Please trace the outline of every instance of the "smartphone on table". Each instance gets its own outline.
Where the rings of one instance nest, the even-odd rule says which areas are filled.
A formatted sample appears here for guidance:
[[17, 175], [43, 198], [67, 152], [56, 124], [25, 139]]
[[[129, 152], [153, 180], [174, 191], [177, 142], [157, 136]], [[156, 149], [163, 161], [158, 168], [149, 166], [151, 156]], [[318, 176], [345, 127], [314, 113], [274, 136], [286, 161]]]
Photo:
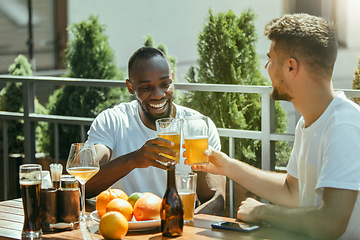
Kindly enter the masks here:
[[244, 232], [249, 232], [257, 229], [260, 227], [257, 225], [248, 223], [240, 222], [234, 222], [220, 221], [222, 222], [217, 222], [210, 225], [214, 228], [229, 230]]

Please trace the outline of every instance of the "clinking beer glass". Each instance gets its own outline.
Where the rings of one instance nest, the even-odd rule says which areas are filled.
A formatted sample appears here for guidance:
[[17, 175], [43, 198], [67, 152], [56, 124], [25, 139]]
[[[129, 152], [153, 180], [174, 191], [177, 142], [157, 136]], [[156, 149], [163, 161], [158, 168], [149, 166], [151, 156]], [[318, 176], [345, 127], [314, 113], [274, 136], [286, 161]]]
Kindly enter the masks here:
[[179, 164], [180, 158], [180, 151], [181, 131], [181, 121], [180, 119], [168, 118], [163, 118], [156, 120], [156, 128], [158, 133], [158, 137], [163, 138], [170, 141], [174, 143], [174, 145], [171, 149], [175, 151], [179, 154], [177, 158], [163, 154], [165, 156], [169, 158], [178, 162]]
[[208, 164], [208, 157], [204, 153], [208, 148], [209, 121], [208, 117], [204, 116], [191, 116], [193, 117], [188, 117], [183, 120], [183, 124], [182, 128], [186, 151], [187, 159], [187, 165], [193, 165]]
[[21, 192], [24, 214], [24, 222], [22, 234], [22, 238], [41, 238], [42, 232], [40, 225], [40, 201], [41, 179], [41, 173], [42, 169], [41, 165], [35, 164], [25, 164], [20, 166], [19, 177]]

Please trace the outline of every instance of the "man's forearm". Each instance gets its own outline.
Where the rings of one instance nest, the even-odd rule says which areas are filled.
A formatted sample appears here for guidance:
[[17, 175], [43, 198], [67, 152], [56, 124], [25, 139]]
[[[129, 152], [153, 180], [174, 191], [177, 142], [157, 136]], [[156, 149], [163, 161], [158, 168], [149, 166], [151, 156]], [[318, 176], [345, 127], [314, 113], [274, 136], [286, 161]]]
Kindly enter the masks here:
[[245, 188], [256, 195], [269, 201], [274, 203], [293, 207], [298, 206], [298, 186], [297, 182], [293, 183], [293, 186], [289, 187], [287, 180], [288, 175], [279, 173], [265, 171], [254, 167], [250, 165], [235, 159], [231, 159], [227, 168], [228, 170], [225, 175]]
[[224, 213], [225, 205], [226, 177], [224, 176], [211, 174], [203, 172], [198, 172], [198, 176], [197, 195], [201, 205], [194, 211], [197, 213], [203, 213], [222, 216]]
[[347, 222], [341, 222], [334, 216], [330, 216], [322, 211], [319, 207], [313, 207], [291, 208], [275, 205], [266, 204], [259, 206], [254, 209], [252, 214], [257, 217], [257, 222], [265, 222], [278, 227], [308, 235], [317, 239], [338, 239], [344, 232], [347, 226]]
[[201, 204], [200, 206], [196, 208], [194, 212], [196, 213], [200, 213], [213, 215], [224, 216], [225, 208], [225, 200], [223, 195], [222, 195], [218, 192], [216, 192], [214, 196], [209, 200], [208, 201]]
[[92, 178], [86, 183], [86, 197], [89, 198], [93, 197], [112, 186], [117, 181], [125, 176], [135, 168], [131, 163], [131, 153], [112, 160], [100, 165], [100, 171]]

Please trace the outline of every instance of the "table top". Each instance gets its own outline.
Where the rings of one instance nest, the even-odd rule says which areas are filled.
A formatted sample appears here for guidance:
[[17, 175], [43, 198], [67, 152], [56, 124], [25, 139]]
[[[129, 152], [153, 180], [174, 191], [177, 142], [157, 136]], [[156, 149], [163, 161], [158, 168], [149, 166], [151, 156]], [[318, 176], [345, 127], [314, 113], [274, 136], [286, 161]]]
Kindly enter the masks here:
[[[232, 231], [219, 229], [213, 229], [211, 226], [212, 223], [220, 221], [235, 221], [235, 219], [203, 214], [196, 214], [192, 223], [187, 223], [184, 225], [183, 234], [181, 237], [177, 237], [176, 240], [185, 239], [207, 240], [216, 239], [231, 239], [250, 240], [267, 239], [286, 240], [290, 239], [297, 240], [309, 240], [308, 236], [302, 235], [264, 224], [261, 224], [259, 229], [252, 232], [246, 233]], [[14, 199], [0, 202], [0, 239], [21, 239], [21, 232], [23, 225], [23, 212], [21, 199]], [[98, 223], [90, 219], [89, 221], [81, 223], [80, 228], [75, 230], [52, 233], [44, 233], [41, 239], [103, 239], [98, 230]], [[128, 240], [151, 239], [151, 240], [164, 239], [168, 239], [170, 238], [163, 237], [158, 226], [158, 228], [152, 230], [139, 232], [129, 232], [123, 239]], [[89, 213], [94, 210], [94, 205], [88, 204], [86, 209]]]

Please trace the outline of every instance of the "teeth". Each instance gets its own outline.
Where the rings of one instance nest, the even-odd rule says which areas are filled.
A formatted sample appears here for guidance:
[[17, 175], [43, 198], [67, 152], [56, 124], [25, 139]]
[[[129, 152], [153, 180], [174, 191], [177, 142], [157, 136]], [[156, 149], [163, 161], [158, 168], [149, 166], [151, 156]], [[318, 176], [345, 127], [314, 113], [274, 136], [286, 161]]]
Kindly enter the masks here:
[[160, 108], [164, 107], [167, 102], [166, 100], [164, 103], [160, 104], [149, 104], [151, 107], [156, 108]]

